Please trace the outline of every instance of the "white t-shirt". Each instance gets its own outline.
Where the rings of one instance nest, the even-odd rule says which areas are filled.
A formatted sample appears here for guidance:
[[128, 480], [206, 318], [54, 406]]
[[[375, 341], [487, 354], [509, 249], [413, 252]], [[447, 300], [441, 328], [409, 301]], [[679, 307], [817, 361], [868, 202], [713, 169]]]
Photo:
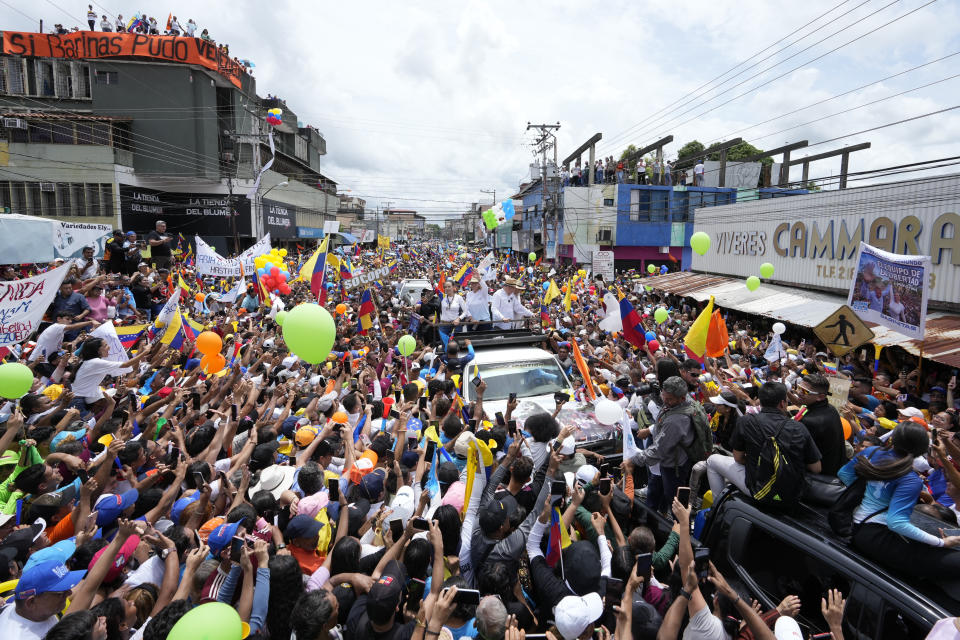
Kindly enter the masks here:
[[701, 163], [699, 163], [695, 165], [694, 170], [695, 175], [703, 175], [704, 173], [704, 165]]
[[31, 362], [35, 361], [42, 356], [46, 358], [58, 351], [62, 345], [66, 325], [55, 323], [46, 328], [38, 337], [36, 345], [28, 359]]
[[5, 607], [0, 613], [0, 629], [5, 637], [21, 640], [41, 640], [58, 621], [55, 615], [43, 621], [35, 622], [27, 619], [16, 613], [14, 604]]
[[682, 636], [682, 640], [729, 640], [730, 636], [725, 631], [722, 623], [719, 618], [713, 615], [708, 607], [705, 606], [694, 614], [691, 618]]
[[90, 403], [95, 402], [103, 397], [99, 387], [104, 378], [109, 375], [118, 376], [131, 372], [132, 368], [122, 367], [120, 363], [100, 358], [93, 358], [82, 363], [78, 369], [72, 389], [76, 397], [80, 397]]

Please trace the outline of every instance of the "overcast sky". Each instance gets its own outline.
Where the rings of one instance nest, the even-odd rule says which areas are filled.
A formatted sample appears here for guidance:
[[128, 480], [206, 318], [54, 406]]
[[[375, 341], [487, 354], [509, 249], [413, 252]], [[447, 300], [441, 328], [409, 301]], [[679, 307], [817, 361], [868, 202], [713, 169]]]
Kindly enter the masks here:
[[[959, 155], [960, 109], [856, 136], [849, 134], [955, 105], [960, 44], [960, 4], [955, 0], [815, 0], [803, 3], [766, 0], [714, 0], [710, 2], [440, 2], [308, 2], [304, 0], [171, 2], [107, 0], [93, 4], [97, 11], [130, 15], [139, 9], [164, 21], [171, 10], [184, 22], [191, 17], [217, 40], [229, 43], [233, 54], [254, 61], [259, 93], [283, 96], [303, 123], [316, 125], [327, 139], [326, 173], [352, 194], [366, 198], [371, 208], [388, 201], [438, 218], [463, 210], [470, 202], [491, 200], [485, 189], [506, 197], [528, 174], [533, 134], [525, 132], [527, 122], [559, 122], [559, 155], [561, 159], [594, 133], [603, 133], [598, 153], [617, 156], [629, 144], [644, 145], [671, 133], [675, 138], [666, 155], [694, 137], [707, 144], [739, 136], [764, 149], [807, 138], [812, 143], [842, 138], [795, 155], [813, 154], [869, 140], [873, 149], [853, 155], [851, 171]], [[34, 20], [83, 25], [87, 2], [6, 0], [0, 5], [3, 29], [35, 30]], [[791, 114], [787, 113], [951, 54], [949, 58]], [[831, 176], [839, 170], [839, 159], [813, 164], [810, 177]], [[884, 98], [937, 81], [941, 82], [896, 97]], [[878, 100], [882, 101], [832, 117], [825, 117]]]

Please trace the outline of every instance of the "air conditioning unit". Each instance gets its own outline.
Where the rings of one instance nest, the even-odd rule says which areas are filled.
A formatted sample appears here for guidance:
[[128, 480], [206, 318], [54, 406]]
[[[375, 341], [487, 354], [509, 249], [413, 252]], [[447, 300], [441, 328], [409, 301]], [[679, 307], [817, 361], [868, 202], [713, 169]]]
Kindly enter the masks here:
[[56, 192], [56, 183], [52, 182], [40, 182], [40, 192]]
[[670, 247], [666, 246], [662, 246], [658, 248], [658, 253], [661, 254], [669, 254], [670, 250]]
[[4, 118], [3, 121], [4, 128], [23, 129], [27, 129], [27, 124], [25, 120], [18, 118]]
[[612, 231], [608, 229], [606, 230], [602, 230], [597, 233], [596, 238], [597, 242], [610, 242], [612, 235]]

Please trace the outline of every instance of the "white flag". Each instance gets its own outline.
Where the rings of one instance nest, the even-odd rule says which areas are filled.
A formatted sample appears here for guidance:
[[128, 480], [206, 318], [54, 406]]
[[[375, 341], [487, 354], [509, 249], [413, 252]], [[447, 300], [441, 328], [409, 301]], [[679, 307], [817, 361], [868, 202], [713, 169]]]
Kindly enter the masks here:
[[160, 326], [167, 326], [172, 320], [178, 308], [178, 304], [181, 291], [181, 287], [177, 286], [174, 291], [157, 316], [156, 323]]
[[603, 297], [603, 301], [606, 307], [606, 315], [598, 324], [599, 328], [608, 332], [622, 331], [623, 329], [619, 303], [614, 295], [608, 291]]

